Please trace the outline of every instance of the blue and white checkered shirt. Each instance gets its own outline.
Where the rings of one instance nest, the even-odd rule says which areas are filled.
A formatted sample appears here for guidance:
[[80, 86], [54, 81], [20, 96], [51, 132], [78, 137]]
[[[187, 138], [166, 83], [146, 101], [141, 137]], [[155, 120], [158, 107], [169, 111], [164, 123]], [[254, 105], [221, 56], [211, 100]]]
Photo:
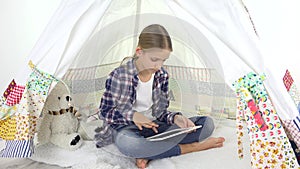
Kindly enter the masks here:
[[[104, 125], [98, 132], [95, 136], [97, 142], [102, 141], [96, 138], [104, 137], [107, 138], [110, 133], [112, 132], [108, 132], [109, 128], [116, 128], [122, 126], [133, 124], [133, 114], [136, 112], [132, 109], [136, 99], [136, 88], [138, 84], [138, 72], [136, 67], [134, 63], [134, 59], [131, 59], [125, 64], [113, 70], [109, 75], [106, 81], [105, 87], [106, 89], [102, 97], [100, 106], [99, 111], [99, 117], [104, 121]], [[162, 68], [155, 73], [154, 77], [152, 95], [153, 102], [152, 109], [152, 115], [158, 120], [169, 124], [173, 124], [175, 114], [181, 114], [178, 112], [171, 112], [167, 110], [169, 105], [168, 94], [168, 81], [169, 77], [167, 72]], [[100, 147], [104, 143], [97, 143], [97, 146]]]

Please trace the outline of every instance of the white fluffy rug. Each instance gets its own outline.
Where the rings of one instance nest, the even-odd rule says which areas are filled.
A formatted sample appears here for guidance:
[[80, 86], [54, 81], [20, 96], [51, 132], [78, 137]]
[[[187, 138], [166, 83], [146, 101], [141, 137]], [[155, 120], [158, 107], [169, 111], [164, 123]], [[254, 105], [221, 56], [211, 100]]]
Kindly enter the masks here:
[[[233, 120], [225, 120], [219, 122], [213, 136], [223, 136], [226, 140], [222, 148], [213, 149], [164, 159], [152, 161], [149, 164], [148, 169], [156, 169], [161, 168], [176, 169], [187, 168], [208, 169], [251, 169], [250, 163], [249, 146], [248, 147], [249, 141], [245, 133], [244, 142], [245, 147], [244, 152], [245, 156], [244, 159], [239, 159], [237, 155], [237, 147], [235, 121]], [[68, 167], [76, 169], [131, 169], [135, 168], [135, 159], [125, 157], [112, 145], [101, 149], [97, 149], [92, 141], [85, 141], [81, 148], [75, 151], [69, 151], [61, 149], [51, 144], [49, 144], [37, 147], [34, 156], [30, 159], [40, 162], [58, 165], [62, 167]]]

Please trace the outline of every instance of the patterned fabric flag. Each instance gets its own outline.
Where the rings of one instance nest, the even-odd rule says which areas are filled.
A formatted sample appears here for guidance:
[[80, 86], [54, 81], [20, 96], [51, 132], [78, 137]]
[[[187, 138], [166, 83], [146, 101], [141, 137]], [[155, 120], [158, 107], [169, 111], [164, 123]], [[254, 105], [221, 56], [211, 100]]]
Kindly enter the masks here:
[[7, 97], [13, 89], [16, 84], [14, 80], [14, 78], [11, 83], [9, 85], [5, 91], [3, 95], [3, 96], [6, 100]]
[[3, 120], [8, 118], [14, 115], [17, 111], [17, 104], [20, 102], [25, 86], [17, 85], [14, 79], [12, 81], [7, 88], [1, 98], [0, 103], [0, 120]]
[[290, 72], [288, 71], [290, 70], [286, 70], [286, 72], [283, 78], [283, 82], [289, 94], [292, 98], [294, 101], [297, 107], [299, 105], [300, 101], [300, 91], [297, 89], [296, 84], [295, 84]]
[[286, 70], [286, 72], [283, 78], [283, 81], [285, 86], [287, 90], [288, 91], [289, 91], [294, 81], [291, 75], [290, 74], [289, 70]]
[[25, 86], [17, 85], [15, 85], [12, 89], [7, 97], [6, 104], [6, 105], [11, 106], [12, 106], [19, 103], [20, 101], [25, 88]]

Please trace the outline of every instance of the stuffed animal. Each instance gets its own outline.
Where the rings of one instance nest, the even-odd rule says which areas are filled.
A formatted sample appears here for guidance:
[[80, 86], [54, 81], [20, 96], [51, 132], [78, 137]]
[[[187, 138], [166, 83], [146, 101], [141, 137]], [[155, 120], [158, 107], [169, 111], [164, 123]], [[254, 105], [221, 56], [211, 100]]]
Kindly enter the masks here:
[[49, 142], [62, 148], [69, 150], [75, 150], [80, 147], [83, 142], [81, 136], [78, 132], [79, 124], [79, 120], [78, 118], [79, 114], [72, 105], [72, 99], [69, 93], [67, 86], [61, 82], [58, 82], [55, 86], [50, 92], [46, 100], [38, 126], [37, 138], [38, 146]]

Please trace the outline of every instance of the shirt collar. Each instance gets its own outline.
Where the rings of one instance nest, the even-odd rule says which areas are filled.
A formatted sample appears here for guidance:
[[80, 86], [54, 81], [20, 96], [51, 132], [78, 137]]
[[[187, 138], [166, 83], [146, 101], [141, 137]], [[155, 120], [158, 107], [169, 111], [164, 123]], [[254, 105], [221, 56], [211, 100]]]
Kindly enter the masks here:
[[137, 76], [138, 75], [138, 71], [134, 62], [135, 62], [135, 59], [131, 59], [131, 60], [127, 62], [127, 66], [130, 74], [131, 73], [133, 76]]

